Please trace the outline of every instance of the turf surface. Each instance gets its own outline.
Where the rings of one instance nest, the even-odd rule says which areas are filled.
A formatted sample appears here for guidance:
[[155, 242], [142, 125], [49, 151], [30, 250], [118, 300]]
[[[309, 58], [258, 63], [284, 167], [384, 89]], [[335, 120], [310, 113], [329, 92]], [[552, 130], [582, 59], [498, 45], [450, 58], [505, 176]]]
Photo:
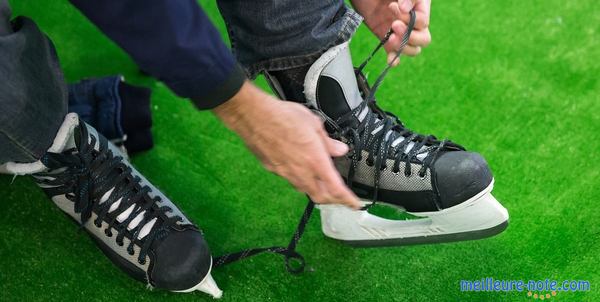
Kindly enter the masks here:
[[[378, 94], [382, 106], [398, 114], [411, 129], [450, 138], [484, 154], [496, 175], [495, 196], [509, 209], [512, 225], [498, 237], [475, 242], [394, 248], [354, 249], [324, 238], [319, 229], [319, 217], [315, 214], [299, 247], [312, 270], [299, 276], [288, 275], [279, 256], [265, 255], [215, 270], [213, 275], [225, 292], [224, 301], [386, 300], [427, 301], [528, 301], [527, 293], [462, 293], [459, 288], [460, 279], [568, 279], [589, 280], [592, 290], [584, 293], [559, 293], [552, 301], [599, 301], [600, 217], [599, 204], [600, 74], [600, 12], [595, 1], [485, 1], [466, 0], [434, 2], [431, 25], [434, 41], [418, 59], [404, 59], [401, 67], [392, 71]], [[134, 164], [202, 227], [215, 255], [251, 246], [283, 244], [290, 238], [306, 200], [282, 180], [264, 171], [238, 138], [222, 126], [210, 112], [198, 112], [186, 101], [175, 97], [163, 84], [139, 74], [134, 63], [65, 1], [12, 1], [15, 13], [33, 17], [56, 44], [68, 80], [121, 73], [132, 82], [153, 87], [156, 148], [133, 159]], [[150, 291], [112, 266], [86, 235], [53, 206], [29, 178], [1, 176], [0, 185], [0, 300], [181, 301], [212, 300], [201, 293], [183, 295], [158, 290]], [[363, 58], [376, 42], [363, 26], [351, 44], [355, 59]], [[224, 28], [213, 1], [201, 2], [224, 35]], [[376, 62], [383, 63], [383, 55]]]

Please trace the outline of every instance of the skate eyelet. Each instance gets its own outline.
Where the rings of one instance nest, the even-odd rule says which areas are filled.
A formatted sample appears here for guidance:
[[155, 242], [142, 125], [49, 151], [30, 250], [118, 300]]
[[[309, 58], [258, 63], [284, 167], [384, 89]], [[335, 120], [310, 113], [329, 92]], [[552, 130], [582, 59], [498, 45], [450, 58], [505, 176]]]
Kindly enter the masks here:
[[139, 260], [138, 258], [138, 263], [141, 265], [145, 265], [146, 264], [146, 260], [145, 259], [143, 260]]
[[419, 173], [418, 175], [421, 180], [424, 180], [426, 178], [427, 174], [426, 173], [424, 174]]
[[128, 254], [133, 256], [135, 253], [133, 250], [128, 250], [128, 252], [127, 250]]
[[121, 241], [121, 242], [117, 241], [118, 246], [122, 246], [121, 247], [125, 244]]
[[406, 173], [405, 171], [404, 176], [407, 177], [411, 177], [412, 175], [412, 173]]
[[374, 165], [374, 161], [373, 161], [369, 159], [366, 160], [366, 165], [370, 167], [372, 167]]

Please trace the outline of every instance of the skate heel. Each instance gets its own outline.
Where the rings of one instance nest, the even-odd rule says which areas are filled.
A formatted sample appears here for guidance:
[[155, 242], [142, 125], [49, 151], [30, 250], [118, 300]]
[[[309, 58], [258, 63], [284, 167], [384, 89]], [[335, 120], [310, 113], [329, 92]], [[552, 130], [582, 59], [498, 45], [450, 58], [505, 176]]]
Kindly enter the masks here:
[[508, 211], [490, 194], [492, 185], [490, 187], [466, 201], [453, 207], [434, 212], [407, 213], [421, 218], [408, 220], [392, 220], [379, 217], [364, 211], [356, 211], [342, 205], [320, 205], [322, 228], [324, 234], [328, 237], [358, 246], [382, 246], [448, 242], [479, 239], [495, 235], [503, 231], [508, 226]]

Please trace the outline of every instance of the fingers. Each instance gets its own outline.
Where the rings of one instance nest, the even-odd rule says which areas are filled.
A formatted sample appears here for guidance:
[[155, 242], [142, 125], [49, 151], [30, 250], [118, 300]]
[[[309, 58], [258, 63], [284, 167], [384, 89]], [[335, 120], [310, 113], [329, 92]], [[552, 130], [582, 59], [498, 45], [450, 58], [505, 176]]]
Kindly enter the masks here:
[[408, 56], [416, 56], [421, 53], [422, 49], [420, 46], [416, 46], [408, 45], [403, 49], [402, 53]]
[[[397, 66], [400, 62], [400, 57], [396, 57], [396, 53], [394, 52], [389, 52], [387, 56], [387, 63], [392, 65], [392, 67], [393, 67]], [[393, 62], [391, 61], [394, 60]]]
[[323, 124], [322, 120], [316, 116], [314, 116], [314, 126], [316, 129], [318, 134], [324, 142], [326, 149], [328, 153], [331, 157], [339, 157], [345, 155], [349, 150], [348, 145], [337, 140], [331, 139], [325, 130]]
[[[280, 144], [271, 143], [267, 146], [263, 145], [255, 147], [257, 153], [265, 153], [263, 164], [269, 170], [286, 179], [298, 190], [307, 194], [317, 203], [334, 203], [343, 204], [356, 209], [361, 208], [358, 199], [346, 185], [335, 167], [331, 158], [344, 155], [348, 152], [348, 146], [341, 142], [331, 139], [325, 131], [322, 120], [300, 104], [288, 104], [285, 109], [292, 112], [285, 121], [293, 119], [290, 123], [303, 126], [301, 130], [297, 127], [288, 127], [285, 137], [290, 136], [290, 139], [282, 139], [279, 135], [260, 142], [280, 140]], [[248, 143], [252, 150], [253, 144]], [[284, 109], [283, 113], [288, 113]]]
[[319, 118], [315, 117], [311, 122], [313, 131], [315, 131], [315, 136], [309, 149], [305, 150], [304, 154], [311, 154], [293, 164], [270, 167], [265, 164], [265, 167], [273, 169], [275, 173], [287, 179], [296, 189], [309, 195], [314, 202], [322, 204], [336, 203], [345, 205], [355, 209], [360, 209], [361, 206], [358, 199], [346, 185], [332, 162], [331, 157], [342, 156], [348, 152], [348, 145], [330, 138], [324, 129], [322, 122]]
[[417, 12], [417, 16], [418, 16], [420, 12], [425, 19], [426, 17], [427, 23], [427, 27], [429, 22], [430, 16], [431, 0], [422, 0], [415, 4], [415, 11]]
[[[320, 187], [324, 189], [328, 194], [332, 202], [341, 203], [356, 209], [360, 209], [360, 204], [357, 197], [350, 190], [345, 184], [342, 179], [329, 156], [319, 156], [320, 152], [315, 152], [315, 157], [316, 163], [313, 167], [316, 177], [320, 183]], [[346, 144], [330, 138], [321, 125], [319, 133], [324, 146], [331, 155], [336, 156], [342, 156], [348, 152], [348, 148]], [[340, 155], [333, 155], [332, 151], [336, 152]]]
[[327, 149], [328, 153], [331, 157], [339, 157], [344, 155], [348, 153], [349, 149], [348, 145], [340, 141], [331, 138], [326, 134], [325, 130], [321, 127], [320, 134], [324, 141], [326, 149]]
[[328, 151], [331, 157], [339, 157], [344, 155], [348, 153], [349, 149], [347, 145], [337, 140], [332, 139], [330, 138], [326, 138], [325, 144]]
[[337, 203], [346, 205], [357, 210], [361, 208], [358, 198], [352, 192], [345, 184], [337, 171], [330, 158], [326, 155], [318, 156], [319, 152], [315, 152], [311, 161], [301, 166], [288, 167], [284, 170], [278, 171], [275, 173], [287, 179], [296, 189], [309, 195], [314, 202], [321, 204]]
[[400, 8], [400, 6], [398, 2], [391, 2], [388, 6], [390, 10], [391, 10], [393, 14], [397, 19], [401, 19], [401, 15], [402, 17], [404, 14]]
[[317, 180], [320, 184], [321, 189], [325, 191], [327, 196], [329, 199], [325, 199], [319, 200], [319, 198], [309, 194], [313, 198], [317, 198], [314, 202], [331, 202], [344, 204], [355, 209], [359, 209], [361, 207], [358, 199], [350, 190], [346, 185], [333, 164], [330, 158], [324, 158], [320, 160], [322, 163], [313, 167]]
[[415, 5], [419, 0], [399, 0], [398, 3], [399, 3], [399, 7], [402, 12], [407, 13], [411, 10], [412, 10]]
[[[428, 29], [421, 31], [414, 31], [412, 32], [407, 45], [404, 48], [402, 52], [405, 55], [411, 56], [415, 56], [421, 53], [423, 47], [428, 46], [431, 41], [431, 36]], [[406, 29], [406, 25], [398, 20], [392, 24], [392, 28], [394, 32], [390, 37], [387, 43], [386, 42], [385, 48], [388, 53], [388, 57], [387, 62], [390, 63], [395, 56], [395, 52], [399, 49], [402, 43], [402, 37]], [[396, 66], [400, 61], [398, 57], [392, 64], [392, 66]]]
[[[409, 56], [416, 56], [420, 54], [422, 50], [422, 48], [418, 46], [407, 45], [404, 49], [403, 48], [402, 54]], [[387, 56], [387, 62], [393, 66], [393, 67], [397, 66], [400, 62], [400, 57], [396, 57], [396, 53], [394, 52], [390, 52]], [[394, 60], [394, 62], [391, 61]]]
[[[421, 53], [423, 47], [428, 46], [431, 42], [431, 35], [428, 26], [428, 18], [421, 17], [419, 19], [419, 14], [423, 16], [423, 12], [417, 12], [417, 22], [414, 30], [412, 31], [407, 44], [404, 48], [402, 52], [404, 55], [415, 56]], [[392, 23], [392, 29], [394, 33], [391, 35], [388, 41], [384, 46], [388, 54], [387, 62], [394, 66], [398, 65], [400, 61], [399, 57], [392, 62], [395, 56], [395, 52], [402, 46], [402, 39], [407, 29], [407, 25], [408, 21], [404, 21], [402, 20], [397, 20]], [[392, 1], [390, 8], [394, 13], [403, 18], [397, 3]], [[421, 29], [417, 29], [417, 23], [418, 23]]]
[[424, 13], [419, 11], [415, 11], [416, 16], [415, 17], [415, 23], [414, 28], [418, 30], [420, 30], [425, 29], [429, 27], [429, 22], [430, 20], [429, 15], [425, 15]]
[[[397, 20], [392, 23], [392, 29], [394, 33], [388, 41], [388, 46], [395, 50], [399, 49], [402, 42], [401, 38], [405, 34], [407, 27], [402, 21]], [[431, 41], [431, 35], [428, 29], [422, 30], [413, 30], [409, 38], [408, 44], [414, 46], [425, 47], [429, 45]]]
[[[428, 28], [430, 20], [430, 0], [425, 0], [423, 1], [419, 1], [415, 6], [415, 12], [416, 16], [415, 23], [415, 29], [419, 30]], [[400, 4], [393, 2], [389, 4], [389, 8], [392, 12], [396, 18], [402, 21], [406, 24], [408, 24], [410, 20], [410, 14], [409, 16], [410, 9], [407, 11], [403, 11]]]

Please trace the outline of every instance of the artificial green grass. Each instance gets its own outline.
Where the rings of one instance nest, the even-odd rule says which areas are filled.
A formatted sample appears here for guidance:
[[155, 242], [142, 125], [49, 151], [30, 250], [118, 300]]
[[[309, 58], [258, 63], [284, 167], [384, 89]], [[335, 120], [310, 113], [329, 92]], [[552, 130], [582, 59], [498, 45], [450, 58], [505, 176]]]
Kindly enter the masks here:
[[[387, 77], [378, 98], [383, 107], [397, 113], [411, 129], [452, 139], [484, 154], [496, 177], [494, 195], [510, 210], [510, 227], [498, 237], [479, 241], [436, 245], [363, 249], [352, 248], [322, 237], [318, 213], [310, 222], [298, 250], [305, 255], [310, 270], [299, 276], [288, 275], [279, 256], [263, 255], [214, 270], [214, 277], [225, 292], [223, 301], [389, 301], [529, 301], [525, 292], [497, 293], [464, 293], [459, 290], [460, 279], [574, 279], [591, 281], [591, 292], [560, 293], [550, 301], [599, 301], [600, 267], [599, 155], [600, 123], [600, 12], [595, 1], [483, 1], [467, 0], [433, 2], [431, 28], [434, 42], [417, 59], [407, 59]], [[141, 75], [133, 62], [74, 9], [66, 1], [11, 1], [15, 14], [31, 16], [54, 41], [68, 80], [121, 73], [132, 82], [152, 87], [156, 148], [133, 159], [133, 163], [202, 227], [215, 255], [248, 247], [285, 244], [292, 234], [306, 199], [278, 177], [264, 171], [235, 135], [223, 127], [210, 112], [197, 112], [190, 103], [173, 95], [163, 84]], [[211, 301], [203, 294], [177, 294], [158, 290], [150, 291], [115, 268], [94, 245], [91, 240], [65, 217], [27, 177], [1, 176], [0, 185], [0, 300], [117, 301]], [[377, 42], [363, 26], [351, 44], [356, 62], [365, 56]], [[214, 1], [202, 1], [203, 6], [225, 36]], [[380, 55], [370, 69], [373, 75], [385, 60]]]

